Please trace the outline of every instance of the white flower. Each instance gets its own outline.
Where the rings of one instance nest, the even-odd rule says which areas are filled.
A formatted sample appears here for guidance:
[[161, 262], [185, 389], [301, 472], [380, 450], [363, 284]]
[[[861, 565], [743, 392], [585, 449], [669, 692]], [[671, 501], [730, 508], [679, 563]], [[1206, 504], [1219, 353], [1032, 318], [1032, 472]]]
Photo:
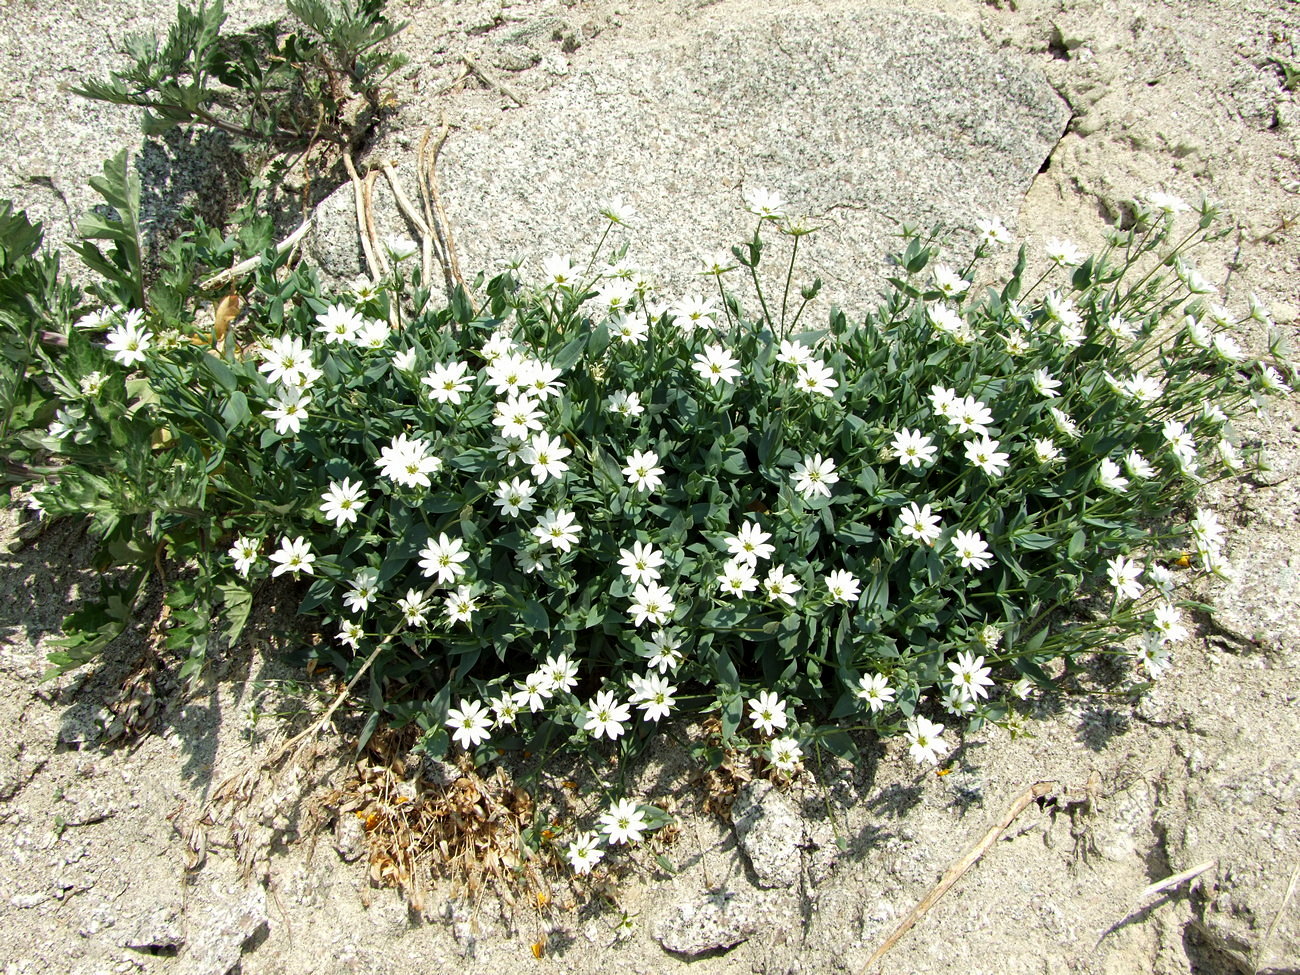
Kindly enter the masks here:
[[[354, 340], [354, 344], [360, 349], [378, 350], [384, 348], [390, 339], [392, 332], [388, 323], [377, 319], [368, 319], [363, 323]], [[393, 355], [393, 366], [400, 371], [412, 369], [415, 359], [415, 350], [406, 350]]]
[[467, 568], [462, 564], [469, 559], [469, 553], [464, 551], [462, 538], [450, 539], [444, 531], [437, 540], [429, 539], [419, 552], [420, 558], [419, 565], [424, 577], [436, 576], [438, 584], [443, 585], [454, 582], [464, 574]]
[[1052, 239], [1047, 242], [1045, 253], [1049, 261], [1061, 267], [1081, 265], [1084, 261], [1085, 255], [1077, 246], [1070, 242]]
[[1262, 388], [1267, 392], [1274, 395], [1286, 395], [1292, 393], [1292, 387], [1286, 383], [1281, 374], [1273, 367], [1269, 365], [1261, 365], [1260, 382]]
[[97, 396], [102, 390], [108, 378], [102, 373], [96, 370], [89, 373], [80, 380], [79, 386], [84, 396], [92, 397]]
[[358, 512], [364, 505], [365, 490], [360, 482], [353, 483], [347, 477], [341, 482], [331, 482], [328, 490], [321, 495], [321, 513], [328, 520], [333, 521], [337, 528], [346, 523], [356, 524]]
[[1124, 467], [1132, 477], [1142, 480], [1151, 478], [1155, 473], [1154, 468], [1138, 451], [1134, 450], [1129, 452], [1124, 459]]
[[761, 691], [756, 698], [749, 699], [750, 716], [755, 728], [769, 735], [776, 729], [783, 729], [787, 727], [788, 721], [785, 704], [774, 691]]
[[627, 466], [621, 470], [630, 485], [641, 491], [652, 492], [663, 486], [662, 476], [666, 471], [659, 466], [659, 457], [654, 451], [634, 451], [627, 459]]
[[1036, 459], [1041, 464], [1046, 464], [1051, 463], [1060, 458], [1060, 450], [1050, 438], [1036, 438], [1033, 442], [1033, 449]]
[[317, 327], [315, 331], [323, 335], [327, 345], [340, 343], [351, 344], [355, 339], [364, 322], [363, 316], [339, 303], [335, 303], [328, 306], [325, 312], [316, 316]]
[[113, 310], [106, 308], [101, 308], [88, 313], [76, 320], [73, 324], [75, 328], [88, 331], [96, 331], [102, 329], [106, 323], [112, 320], [115, 314]]
[[139, 325], [140, 315], [133, 316], [128, 315], [124, 323], [110, 330], [107, 336], [106, 351], [112, 352], [115, 361], [123, 365], [130, 366], [145, 360], [153, 337], [151, 332]]
[[859, 678], [858, 686], [854, 692], [856, 696], [865, 702], [873, 713], [880, 711], [888, 704], [894, 700], [895, 692], [890, 686], [887, 678], [881, 674], [869, 674]]
[[233, 560], [236, 571], [243, 577], [247, 578], [249, 571], [258, 560], [262, 539], [245, 536], [241, 536], [235, 540], [228, 553]]
[[379, 573], [377, 569], [367, 567], [356, 571], [349, 583], [349, 590], [344, 597], [344, 601], [353, 612], [364, 612], [378, 595]]
[[652, 582], [662, 577], [659, 569], [665, 562], [663, 555], [652, 544], [635, 541], [631, 549], [621, 549], [619, 562], [621, 574], [634, 584]]
[[493, 711], [495, 727], [509, 727], [515, 725], [521, 709], [520, 703], [509, 693], [504, 693], [491, 700], [491, 706]]
[[934, 288], [948, 298], [955, 298], [960, 296], [968, 290], [970, 283], [950, 268], [944, 265], [936, 265], [932, 273]]
[[735, 368], [740, 362], [725, 348], [717, 343], [706, 346], [704, 352], [695, 354], [693, 366], [696, 372], [712, 386], [721, 381], [732, 382], [740, 376], [740, 371]]
[[630, 709], [628, 704], [618, 702], [612, 691], [602, 691], [589, 703], [587, 718], [583, 729], [592, 732], [594, 738], [606, 736], [612, 740], [621, 736], [625, 732], [624, 724], [630, 719]]
[[1139, 372], [1121, 382], [1121, 391], [1140, 403], [1148, 404], [1157, 402], [1164, 395], [1164, 384], [1156, 378], [1145, 376]]
[[604, 309], [607, 314], [615, 314], [628, 308], [631, 304], [636, 295], [636, 286], [632, 281], [622, 278], [607, 278], [599, 286], [595, 295], [595, 301]]
[[542, 419], [544, 415], [532, 397], [526, 393], [511, 395], [506, 401], [496, 403], [492, 424], [499, 428], [500, 436], [506, 439], [526, 439], [534, 432], [542, 430]]
[[1126, 493], [1129, 483], [1128, 479], [1122, 476], [1119, 466], [1109, 458], [1101, 459], [1098, 472], [1098, 483], [1103, 489], [1117, 493]]
[[1060, 381], [1052, 377], [1045, 368], [1039, 368], [1032, 374], [1031, 383], [1036, 392], [1047, 398], [1054, 398], [1059, 395], [1057, 391], [1062, 385]]
[[982, 436], [974, 440], [969, 441], [964, 445], [965, 453], [969, 462], [980, 469], [989, 476], [996, 478], [1003, 474], [1009, 462], [1009, 454], [998, 450], [1000, 443], [986, 436]]
[[403, 618], [403, 622], [408, 626], [415, 627], [423, 626], [426, 621], [425, 613], [428, 608], [427, 597], [422, 593], [411, 587], [404, 596], [398, 600], [398, 608]]
[[813, 361], [811, 350], [797, 341], [793, 340], [781, 340], [776, 360], [782, 363], [797, 366], [801, 366]]
[[419, 247], [412, 239], [400, 236], [393, 235], [386, 238], [384, 242], [386, 250], [394, 260], [400, 262], [418, 253]]
[[981, 219], [976, 221], [976, 227], [981, 244], [1000, 245], [1009, 243], [1013, 240], [1011, 234], [1001, 221], [994, 219]]
[[1124, 341], [1131, 342], [1137, 338], [1137, 328], [1118, 315], [1112, 315], [1106, 320], [1105, 325], [1107, 332], [1116, 338]]
[[1142, 568], [1121, 555], [1107, 560], [1107, 576], [1119, 599], [1137, 599], [1142, 595], [1143, 585], [1138, 581], [1142, 573]]
[[566, 850], [565, 856], [569, 861], [575, 875], [587, 875], [603, 857], [604, 853], [597, 845], [599, 841], [597, 835], [591, 832], [584, 832], [576, 835]]
[[993, 422], [993, 415], [986, 405], [972, 397], [966, 397], [954, 403], [947, 418], [950, 424], [956, 428], [958, 433], [972, 432], [983, 437], [988, 434], [988, 424]]
[[635, 625], [639, 626], [646, 622], [656, 626], [664, 626], [670, 618], [675, 608], [675, 603], [669, 590], [657, 583], [636, 584], [629, 612]]
[[515, 560], [517, 567], [525, 574], [538, 574], [551, 568], [551, 555], [536, 549], [525, 549], [516, 553]]
[[448, 363], [438, 363], [421, 379], [422, 384], [428, 387], [430, 397], [440, 403], [449, 403], [453, 405], [461, 405], [461, 394], [470, 392], [471, 388], [466, 364], [456, 359]]
[[287, 536], [281, 538], [280, 549], [270, 555], [270, 560], [276, 564], [276, 568], [272, 571], [272, 578], [277, 577], [287, 572], [292, 572], [296, 578], [301, 571], [314, 576], [313, 564], [316, 559], [309, 546], [301, 535], [290, 541]]
[[513, 696], [515, 701], [520, 707], [527, 705], [531, 712], [535, 713], [544, 707], [546, 701], [554, 695], [554, 683], [545, 672], [540, 670], [531, 674], [522, 682], [515, 684], [519, 689]]
[[422, 438], [409, 438], [404, 434], [400, 434], [381, 449], [380, 457], [376, 462], [381, 475], [401, 486], [412, 487], [418, 486], [427, 487], [431, 486], [430, 474], [439, 470], [442, 465], [442, 459], [429, 455], [430, 443]]
[[364, 628], [359, 622], [351, 621], [343, 621], [339, 631], [336, 635], [336, 639], [355, 650], [359, 648], [361, 640], [365, 637]]
[[976, 706], [973, 702], [964, 697], [961, 689], [955, 685], [949, 687], [941, 699], [941, 704], [947, 712], [955, 716], [959, 717], [974, 711]]
[[770, 601], [784, 603], [789, 606], [795, 606], [794, 594], [802, 590], [802, 586], [792, 574], [786, 573], [783, 565], [774, 565], [770, 569], [762, 584], [762, 588]]
[[1239, 343], [1231, 336], [1223, 334], [1215, 334], [1212, 344], [1214, 352], [1218, 357], [1226, 362], [1239, 362], [1246, 356]]
[[1188, 211], [1192, 208], [1183, 200], [1177, 196], [1156, 190], [1150, 190], [1145, 194], [1144, 202], [1154, 209], [1166, 215], [1172, 215]]
[[933, 445], [930, 437], [922, 435], [919, 430], [903, 429], [895, 433], [891, 446], [894, 455], [902, 466], [919, 468], [932, 462], [937, 452], [937, 447]]
[[963, 568], [972, 568], [977, 571], [987, 568], [990, 563], [988, 546], [978, 532], [967, 532], [963, 530], [957, 530], [952, 540], [954, 548]]
[[725, 540], [726, 547], [735, 560], [746, 562], [751, 566], [756, 566], [758, 560], [770, 557], [774, 551], [774, 546], [768, 543], [771, 534], [762, 530], [761, 526], [756, 522], [744, 522], [738, 532]]
[[548, 680], [553, 691], [558, 692], [570, 692], [577, 684], [578, 664], [562, 652], [557, 656], [548, 656], [546, 661], [540, 669], [544, 678]]
[[802, 751], [796, 739], [786, 736], [774, 739], [770, 743], [768, 749], [768, 759], [777, 770], [787, 774], [793, 772], [797, 767], [803, 755]]
[[828, 366], [816, 360], [812, 360], [798, 367], [796, 386], [804, 392], [830, 397], [839, 383], [833, 377], [833, 370]]
[[650, 325], [648, 318], [642, 310], [633, 312], [620, 312], [613, 316], [609, 325], [609, 333], [625, 344], [631, 344], [635, 345], [643, 343], [648, 337]]
[[942, 531], [941, 521], [937, 514], [933, 514], [929, 504], [919, 507], [913, 502], [900, 513], [899, 523], [901, 534], [927, 545], [932, 545], [939, 537]]
[[485, 370], [485, 380], [498, 396], [505, 396], [525, 394], [530, 383], [534, 362], [531, 358], [507, 349], [490, 362]]
[[638, 392], [618, 391], [609, 396], [606, 402], [606, 409], [617, 416], [628, 417], [636, 416], [644, 413], [644, 407], [641, 403]]
[[495, 498], [493, 504], [501, 508], [504, 515], [512, 518], [518, 516], [521, 512], [533, 510], [535, 489], [530, 481], [514, 477], [510, 482], [500, 481], [497, 486]]
[[492, 723], [487, 710], [480, 701], [468, 701], [462, 698], [459, 708], [450, 708], [447, 713], [446, 727], [454, 729], [453, 739], [467, 749], [477, 746], [490, 737], [489, 730]]
[[535, 435], [521, 453], [521, 457], [524, 463], [530, 465], [531, 472], [540, 484], [553, 477], [558, 478], [569, 469], [563, 459], [571, 454], [571, 450], [563, 445], [558, 437], [553, 438], [543, 432]]
[[1217, 294], [1219, 289], [1211, 283], [1193, 267], [1179, 258], [1175, 258], [1174, 263], [1175, 274], [1192, 295]]
[[817, 453], [810, 457], [806, 455], [793, 471], [792, 476], [795, 489], [805, 498], [811, 498], [819, 495], [827, 498], [831, 497], [831, 486], [840, 480], [834, 461]]
[[673, 320], [677, 328], [687, 335], [691, 333], [697, 328], [716, 328], [715, 317], [718, 311], [714, 299], [710, 297], [702, 298], [693, 295], [682, 298], [668, 308], [668, 314]]
[[1048, 410], [1059, 433], [1071, 439], [1076, 439], [1079, 435], [1077, 425], [1069, 416], [1059, 409], [1053, 407]]
[[648, 829], [647, 821], [635, 802], [626, 798], [611, 804], [608, 810], [599, 817], [599, 822], [610, 843], [615, 844], [636, 843], [642, 840], [644, 831]]
[[471, 623], [473, 613], [477, 608], [477, 603], [471, 586], [462, 585], [445, 598], [445, 609], [447, 617], [451, 624], [462, 622], [467, 624]]
[[1149, 633], [1144, 635], [1138, 655], [1139, 660], [1148, 677], [1152, 679], [1159, 679], [1171, 667], [1171, 649], [1163, 639], [1162, 634], [1156, 633]]
[[1023, 332], [1018, 329], [1014, 329], [1009, 331], [1003, 339], [1005, 348], [1008, 355], [1015, 356], [1021, 356], [1027, 354], [1031, 347], [1027, 338]]
[[271, 383], [280, 383], [295, 387], [305, 387], [319, 377], [319, 372], [312, 364], [311, 353], [297, 336], [285, 335], [271, 340], [269, 347], [263, 347], [260, 351], [263, 361], [259, 367], [260, 371], [267, 373], [267, 381]]
[[757, 589], [759, 584], [754, 567], [751, 563], [738, 559], [734, 559], [725, 565], [721, 574], [716, 577], [717, 584], [723, 595], [738, 598]]
[[935, 385], [928, 395], [935, 415], [951, 422], [953, 414], [961, 401], [953, 389]]
[[635, 221], [637, 214], [635, 207], [624, 202], [621, 196], [613, 196], [601, 204], [598, 212], [612, 223], [623, 225], [627, 225]]
[[[406, 349], [393, 353], [392, 366], [400, 372], [413, 372], [417, 362], [417, 353], [415, 349]], [[364, 347], [371, 348], [377, 348], [382, 347], [382, 342], [378, 345], [372, 347], [369, 343], [370, 336], [366, 334], [367, 341]]]
[[930, 721], [922, 716], [917, 715], [907, 720], [905, 737], [909, 743], [909, 755], [918, 763], [927, 762], [934, 765], [938, 764], [939, 757], [946, 753], [950, 747], [941, 737], [945, 726]]
[[927, 315], [934, 327], [944, 334], [955, 337], [965, 335], [969, 330], [969, 326], [958, 310], [945, 304], [931, 306], [927, 310]]
[[855, 575], [845, 570], [836, 570], [824, 576], [824, 583], [832, 601], [851, 605], [858, 600], [860, 592], [860, 581]]
[[275, 431], [282, 435], [290, 433], [297, 434], [300, 430], [302, 420], [308, 416], [307, 407], [312, 403], [312, 397], [298, 388], [281, 386], [269, 401], [272, 408], [265, 411], [263, 415], [275, 421]]
[[952, 683], [964, 700], [971, 701], [987, 697], [987, 688], [994, 684], [989, 676], [991, 669], [984, 666], [985, 657], [968, 652], [958, 653], [958, 662], [947, 664], [948, 668], [952, 673]]
[[576, 524], [576, 517], [573, 512], [563, 509], [547, 509], [539, 523], [531, 531], [539, 544], [548, 544], [562, 552], [568, 552], [577, 541], [579, 535], [582, 531], [582, 527]]
[[662, 673], [672, 670], [676, 670], [684, 660], [684, 655], [680, 649], [680, 640], [668, 631], [660, 630], [654, 633], [646, 645], [652, 652], [647, 662], [648, 666], [657, 669]]
[[656, 675], [648, 675], [644, 677], [633, 677], [631, 683], [632, 694], [630, 700], [636, 707], [644, 712], [643, 720], [656, 722], [669, 714], [675, 702], [673, 695], [677, 688], [669, 684], [666, 678]]
[[1179, 641], [1187, 637], [1188, 631], [1182, 620], [1181, 611], [1173, 604], [1167, 603], [1155, 608], [1153, 619], [1153, 626], [1165, 642], [1174, 642]]
[[746, 209], [763, 219], [777, 219], [785, 215], [785, 209], [786, 203], [779, 194], [760, 187], [746, 188], [742, 194]]

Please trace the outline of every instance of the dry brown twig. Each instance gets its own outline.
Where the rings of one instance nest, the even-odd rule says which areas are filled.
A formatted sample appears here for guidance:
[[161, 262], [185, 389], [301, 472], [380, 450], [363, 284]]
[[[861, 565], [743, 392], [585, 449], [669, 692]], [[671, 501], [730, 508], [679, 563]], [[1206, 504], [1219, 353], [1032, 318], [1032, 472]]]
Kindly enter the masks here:
[[1022, 811], [1035, 801], [1057, 791], [1058, 783], [1051, 781], [1040, 781], [1027, 789], [1012, 802], [999, 820], [985, 833], [983, 837], [946, 871], [942, 878], [898, 925], [886, 940], [872, 955], [861, 969], [861, 975], [865, 975], [938, 901], [994, 844]]

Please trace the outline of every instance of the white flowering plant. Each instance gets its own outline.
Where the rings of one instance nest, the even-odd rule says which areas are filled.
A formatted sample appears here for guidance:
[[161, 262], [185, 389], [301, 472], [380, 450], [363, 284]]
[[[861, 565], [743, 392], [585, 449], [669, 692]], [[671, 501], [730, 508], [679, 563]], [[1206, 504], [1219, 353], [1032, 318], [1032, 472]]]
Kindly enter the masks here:
[[[964, 264], [941, 264], [937, 238], [906, 227], [883, 301], [859, 320], [833, 309], [822, 328], [804, 319], [822, 284], [791, 288], [800, 240], [812, 231], [773, 193], [750, 193], [753, 238], [709, 261], [695, 288], [666, 294], [607, 239], [635, 214], [622, 200], [604, 207], [605, 235], [588, 261], [558, 254], [453, 292], [441, 308], [401, 240], [389, 243], [390, 273], [326, 296], [313, 275], [272, 250], [245, 287], [244, 340], [158, 307], [80, 309], [48, 365], [63, 402], [35, 497], [50, 514], [92, 513], [109, 551], [144, 572], [162, 549], [199, 569], [170, 583], [185, 620], [171, 639], [200, 668], [214, 614], [236, 635], [262, 582], [283, 577], [304, 582], [300, 609], [322, 629], [308, 654], [352, 679], [368, 671], [366, 736], [382, 721], [419, 724], [422, 752], [468, 751], [480, 764], [509, 749], [636, 747], [674, 714], [716, 714], [724, 747], [758, 752], [780, 776], [794, 773], [811, 748], [853, 755], [852, 729], [903, 737], [917, 762], [936, 763], [950, 748], [945, 729], [1016, 723], [1015, 703], [1090, 651], [1123, 654], [1136, 691], [1169, 667], [1171, 645], [1186, 633], [1187, 585], [1198, 573], [1227, 573], [1221, 523], [1195, 501], [1203, 486], [1259, 461], [1231, 419], [1289, 391], [1296, 375], [1278, 339], [1259, 357], [1246, 354], [1243, 322], [1267, 323], [1262, 306], [1231, 314], [1186, 256], [1215, 232], [1216, 212], [1153, 193], [1095, 257], [1052, 241], [1033, 274], [1027, 246], [1005, 279], [985, 278], [986, 257], [1008, 241], [1001, 224], [985, 222]], [[622, 799], [567, 854], [581, 873], [601, 859], [600, 843], [636, 842], [663, 814]], [[56, 664], [83, 663], [121, 627], [87, 616]], [[769, 295], [763, 262], [773, 234], [790, 252]]]

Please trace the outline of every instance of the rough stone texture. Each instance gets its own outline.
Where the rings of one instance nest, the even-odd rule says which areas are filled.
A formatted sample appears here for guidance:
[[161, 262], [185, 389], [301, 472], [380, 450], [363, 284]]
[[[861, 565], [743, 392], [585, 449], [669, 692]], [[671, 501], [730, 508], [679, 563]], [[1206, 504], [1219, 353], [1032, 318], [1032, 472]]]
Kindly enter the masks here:
[[[1300, 596], [1295, 585], [1300, 409], [1291, 401], [1238, 429], [1270, 452], [1276, 470], [1245, 486], [1211, 485], [1206, 502], [1222, 514], [1240, 578], [1196, 593], [1220, 611], [1177, 649], [1174, 670], [1136, 707], [1117, 700], [1047, 700], [1031, 714], [1032, 737], [970, 735], [955, 772], [940, 778], [917, 768], [896, 743], [871, 750], [862, 765], [801, 776], [788, 791], [817, 849], [803, 851], [813, 890], [759, 891], [748, 878], [729, 827], [689, 806], [699, 784], [685, 753], [665, 744], [641, 776], [649, 800], [678, 805], [681, 835], [664, 853], [677, 872], [667, 881], [635, 871], [611, 888], [618, 908], [489, 922], [453, 888], [429, 892], [425, 923], [392, 891], [369, 889], [366, 863], [340, 864], [328, 841], [287, 844], [259, 867], [275, 909], [238, 958], [243, 975], [512, 971], [754, 973], [856, 972], [896, 924], [1030, 782], [1051, 778], [1078, 789], [1097, 771], [1101, 792], [1088, 809], [1030, 808], [879, 965], [882, 975], [1042, 975], [1229, 975], [1249, 964], [1273, 973], [1300, 970], [1300, 891], [1283, 907], [1296, 858], [1295, 756], [1300, 753]], [[898, 204], [911, 184], [861, 168], [855, 186], [835, 186], [794, 165], [849, 167], [862, 145], [893, 145], [895, 132], [816, 130], [813, 148], [780, 139], [738, 154], [728, 131], [707, 145], [687, 134], [720, 131], [712, 89], [742, 68], [708, 63], [676, 93], [664, 89], [685, 58], [784, 21], [869, 24], [878, 16], [830, 4], [628, 2], [393, 3], [413, 24], [401, 44], [417, 60], [401, 79], [402, 125], [379, 150], [400, 157], [445, 106], [456, 124], [442, 178], [471, 273], [497, 240], [536, 256], [580, 245], [603, 180], [652, 216], [631, 239], [643, 259], [661, 229], [681, 243], [659, 270], [681, 268], [750, 228], [734, 214], [741, 179], [768, 184], [802, 207], [883, 198], [885, 214], [925, 218]], [[191, 951], [214, 889], [240, 889], [236, 857], [214, 839], [198, 877], [186, 877], [183, 833], [217, 780], [263, 751], [271, 718], [252, 730], [244, 710], [260, 692], [303, 674], [249, 650], [218, 662], [198, 695], [162, 701], [158, 732], [131, 749], [106, 747], [96, 737], [96, 715], [129, 671], [143, 638], [131, 632], [94, 669], [39, 685], [57, 622], [99, 584], [87, 566], [94, 546], [67, 524], [20, 545], [14, 511], [4, 511], [0, 632], [0, 916], [5, 974], [174, 973]], [[1275, 59], [1300, 60], [1294, 5], [1257, 0], [1179, 2], [918, 0], [897, 7], [920, 25], [939, 15], [962, 21], [952, 58], [986, 59], [990, 48], [1018, 70], [1041, 72], [1076, 115], [1027, 193], [974, 201], [1018, 226], [1036, 256], [1053, 236], [1094, 248], [1126, 197], [1152, 187], [1222, 201], [1240, 229], [1198, 262], [1214, 278], [1235, 310], [1256, 290], [1294, 341], [1300, 294], [1297, 93], [1285, 91]], [[134, 113], [76, 102], [56, 87], [80, 70], [103, 71], [123, 32], [170, 19], [170, 4], [90, 0], [48, 5], [0, 0], [5, 190], [66, 231], [69, 213], [38, 176], [47, 172], [77, 210], [95, 201], [83, 183], [119, 147], [141, 148]], [[837, 287], [853, 283], [890, 242], [864, 230], [847, 244], [809, 248]], [[521, 222], [495, 224], [493, 170], [541, 174]], [[653, 139], [658, 132], [681, 148], [653, 192], [627, 183]], [[175, 909], [188, 936], [175, 959], [125, 945], [126, 938], [172, 938], [151, 919]], [[506, 96], [471, 79], [439, 95], [463, 73], [462, 53], [489, 67], [531, 106], [528, 118]], [[1147, 885], [1213, 857], [1216, 869], [1143, 905], [1135, 900]], [[599, 117], [566, 114], [564, 108], [599, 79], [621, 80]], [[607, 151], [584, 156], [576, 174], [547, 183], [557, 146], [572, 154], [580, 133]], [[665, 95], [662, 124], [630, 126], [636, 91]], [[113, 817], [68, 827], [69, 797], [90, 796]], [[775, 61], [865, 40], [860, 29], [787, 54], [771, 43], [760, 51]], [[831, 210], [834, 233], [848, 236], [871, 211]], [[656, 933], [701, 947], [716, 958], [669, 955]], [[624, 910], [636, 921], [631, 937], [617, 941], [612, 926]], [[609, 153], [607, 132], [620, 127], [633, 150]], [[1243, 341], [1263, 349], [1266, 330], [1243, 325]], [[547, 959], [535, 963], [528, 944], [545, 935]], [[682, 905], [702, 921], [689, 940]], [[490, 139], [507, 134], [495, 156], [482, 158]], [[737, 139], [772, 128], [758, 117]]]
[[[806, 279], [819, 272], [827, 282], [823, 308], [835, 301], [860, 302], [875, 292], [868, 272], [881, 269], [881, 242], [896, 229], [895, 218], [972, 227], [976, 217], [996, 216], [1014, 224], [1016, 205], [1070, 118], [1065, 105], [1024, 62], [989, 48], [972, 30], [944, 17], [887, 11], [806, 6], [783, 9], [760, 8], [739, 21], [729, 13], [705, 18], [688, 33], [612, 46], [599, 61], [586, 62], [526, 105], [449, 141], [440, 163], [446, 201], [467, 269], [491, 268], [512, 254], [538, 261], [552, 251], [589, 255], [599, 234], [598, 203], [617, 194], [638, 209], [630, 259], [662, 276], [670, 288], [699, 288], [692, 276], [708, 255], [752, 233], [752, 219], [740, 211], [743, 186], [775, 188], [823, 231], [807, 251]], [[350, 185], [321, 207], [322, 224], [310, 251], [335, 278], [348, 279], [359, 273]], [[434, 105], [417, 101], [404, 112], [412, 122], [436, 118]], [[380, 226], [402, 226], [392, 202], [378, 205]]]
[[752, 782], [742, 787], [732, 807], [732, 819], [739, 845], [755, 874], [761, 888], [786, 888], [797, 884], [800, 878], [801, 850], [804, 840], [804, 828], [797, 807], [768, 782]]
[[728, 950], [755, 935], [762, 927], [765, 912], [759, 899], [752, 894], [724, 890], [703, 893], [672, 908], [667, 917], [655, 927], [655, 937], [665, 950], [687, 956], [696, 956], [709, 952]]
[[226, 975], [239, 963], [245, 944], [263, 931], [268, 924], [266, 894], [261, 886], [253, 886], [244, 891], [233, 889], [218, 893], [218, 899], [203, 909], [191, 912], [188, 919], [186, 946], [178, 971], [182, 975]]

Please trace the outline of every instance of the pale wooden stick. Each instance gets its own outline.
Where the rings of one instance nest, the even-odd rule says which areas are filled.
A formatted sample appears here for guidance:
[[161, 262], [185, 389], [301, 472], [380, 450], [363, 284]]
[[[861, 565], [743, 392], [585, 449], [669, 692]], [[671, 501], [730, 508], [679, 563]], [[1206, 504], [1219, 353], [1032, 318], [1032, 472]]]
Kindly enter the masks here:
[[1020, 813], [1034, 801], [1057, 790], [1058, 783], [1050, 781], [1039, 781], [1014, 800], [1000, 819], [964, 856], [950, 867], [937, 884], [898, 925], [887, 939], [871, 956], [861, 970], [863, 975], [901, 939], [911, 928], [960, 878], [998, 839]]
[[363, 189], [363, 208], [365, 223], [365, 232], [368, 236], [382, 274], [387, 277], [391, 270], [384, 247], [380, 246], [377, 230], [374, 220], [373, 205], [373, 187], [378, 175], [374, 170], [368, 172], [362, 183]]
[[1257, 966], [1264, 961], [1264, 950], [1272, 938], [1279, 922], [1285, 913], [1288, 905], [1295, 892], [1300, 875], [1300, 858], [1298, 858], [1289, 880], [1289, 883], [1281, 904], [1274, 918], [1270, 924], [1263, 938], [1259, 943], [1255, 961]]
[[357, 225], [363, 250], [372, 281], [378, 281], [381, 276], [374, 249], [367, 231], [363, 184], [349, 153], [344, 151], [342, 159], [353, 184]]
[[1188, 880], [1192, 879], [1212, 868], [1216, 865], [1217, 860], [1210, 860], [1150, 885], [1139, 894], [1139, 901], [1144, 900], [1155, 894], [1177, 886]]
[[[219, 288], [253, 270], [263, 262], [263, 255], [257, 255], [218, 273], [199, 283], [200, 290], [213, 290]], [[296, 230], [276, 245], [276, 254], [281, 254], [298, 244], [311, 228], [313, 223], [313, 217], [308, 216]]]
[[512, 100], [520, 107], [524, 107], [525, 103], [523, 99], [502, 82], [494, 78], [488, 73], [469, 55], [462, 55], [461, 59], [467, 69], [467, 75], [458, 80], [462, 81], [471, 73], [475, 74], [487, 85], [498, 90]]

